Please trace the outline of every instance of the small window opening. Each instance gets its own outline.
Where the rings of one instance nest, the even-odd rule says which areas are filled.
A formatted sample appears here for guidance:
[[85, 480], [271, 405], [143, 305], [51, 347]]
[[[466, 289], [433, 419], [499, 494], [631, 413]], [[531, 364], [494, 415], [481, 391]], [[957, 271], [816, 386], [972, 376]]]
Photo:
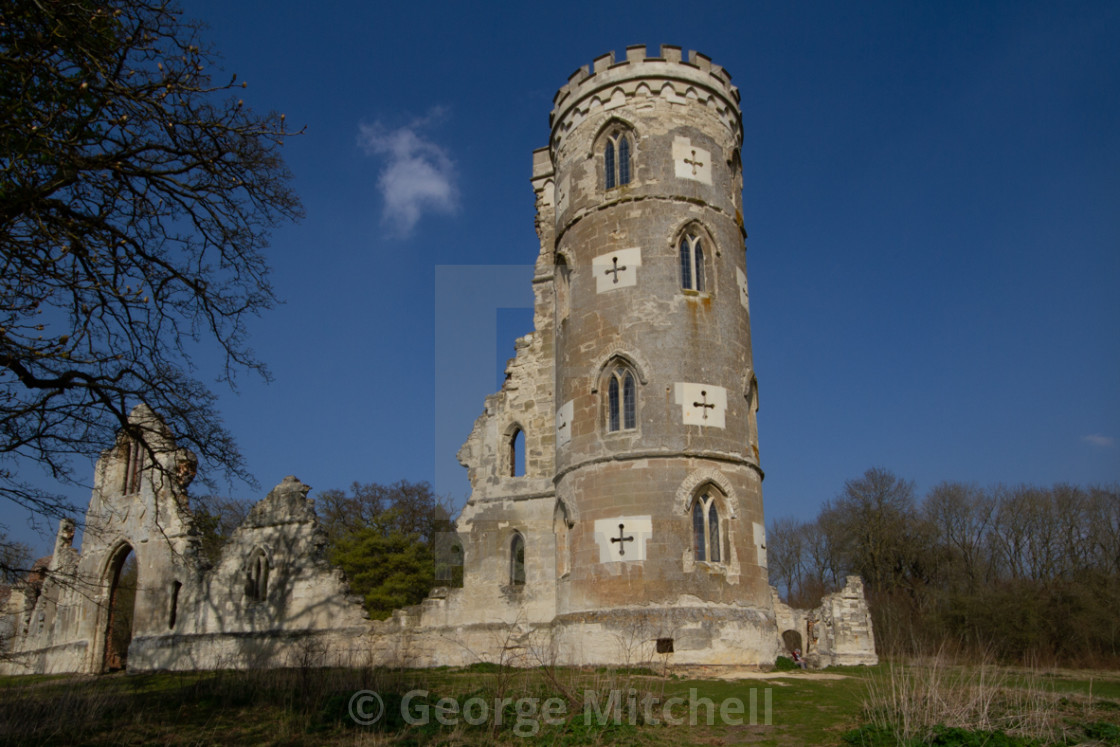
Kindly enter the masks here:
[[525, 544], [524, 539], [520, 533], [515, 533], [511, 542], [510, 571], [510, 584], [513, 586], [524, 586], [526, 580], [525, 567]]
[[511, 435], [509, 439], [509, 451], [508, 455], [509, 467], [509, 477], [525, 476], [525, 465], [524, 432], [518, 427]]
[[556, 577], [560, 579], [568, 575], [570, 571], [569, 560], [569, 528], [567, 514], [562, 502], [558, 502], [554, 514], [553, 528], [556, 547]]
[[171, 593], [168, 628], [174, 629], [177, 619], [177, 610], [179, 594], [183, 584], [177, 580], [173, 582]]
[[251, 558], [246, 586], [246, 596], [250, 601], [259, 602], [266, 600], [268, 591], [269, 567], [268, 559], [263, 550], [257, 549]]
[[656, 652], [660, 654], [674, 653], [674, 638], [658, 638], [656, 641]]
[[571, 272], [570, 268], [563, 256], [558, 254], [555, 265], [556, 309], [557, 320], [562, 322], [569, 317]]

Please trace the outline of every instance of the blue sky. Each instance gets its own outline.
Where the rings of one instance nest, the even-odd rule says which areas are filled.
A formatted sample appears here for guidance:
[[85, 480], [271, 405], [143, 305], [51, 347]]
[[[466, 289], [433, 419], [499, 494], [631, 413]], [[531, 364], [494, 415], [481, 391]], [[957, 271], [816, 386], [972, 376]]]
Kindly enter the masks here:
[[[238, 395], [223, 393], [221, 406], [262, 489], [233, 485], [230, 492], [254, 500], [290, 473], [321, 490], [360, 481], [427, 480], [462, 504], [468, 485], [454, 454], [500, 377], [498, 361], [513, 355], [513, 337], [529, 331], [531, 294], [528, 268], [537, 254], [530, 175], [531, 150], [546, 145], [552, 96], [572, 71], [605, 51], [666, 43], [701, 51], [729, 70], [741, 92], [744, 117], [744, 198], [755, 364], [760, 384], [759, 428], [767, 518], [815, 515], [818, 505], [873, 465], [893, 470], [925, 490], [942, 480], [1089, 484], [1120, 481], [1120, 59], [1120, 4], [1112, 3], [613, 3], [410, 3], [182, 0], [186, 15], [205, 21], [224, 70], [250, 83], [244, 100], [258, 110], [277, 109], [304, 131], [284, 148], [308, 217], [274, 232], [270, 254], [277, 293], [287, 302], [254, 324], [252, 345], [276, 375], [271, 385], [244, 378]], [[44, 548], [20, 515], [0, 506], [0, 519], [13, 534]]]

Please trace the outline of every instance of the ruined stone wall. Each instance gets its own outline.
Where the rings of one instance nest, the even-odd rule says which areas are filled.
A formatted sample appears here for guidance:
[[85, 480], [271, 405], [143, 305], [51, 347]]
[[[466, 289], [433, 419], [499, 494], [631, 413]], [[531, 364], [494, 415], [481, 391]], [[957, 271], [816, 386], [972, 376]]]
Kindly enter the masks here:
[[818, 607], [810, 610], [792, 608], [778, 600], [777, 590], [772, 590], [779, 632], [794, 631], [800, 636], [803, 654], [810, 665], [816, 667], [839, 665], [873, 665], [878, 663], [871, 618], [861, 577], [847, 575], [845, 586], [840, 590], [824, 597]]
[[[290, 476], [257, 505], [223, 548], [220, 560], [212, 569], [201, 557], [185, 487], [193, 473], [194, 457], [177, 448], [158, 417], [142, 406], [132, 413], [131, 426], [144, 429], [150, 449], [138, 449], [126, 433], [98, 462], [80, 555], [73, 549], [74, 523], [64, 519], [37, 596], [23, 596], [33, 605], [29, 614], [21, 610], [23, 628], [12, 640], [0, 673], [100, 672], [126, 662], [129, 671], [366, 663], [370, 623], [359, 599], [350, 596], [340, 570], [327, 563], [324, 534], [319, 527], [306, 486]], [[107, 642], [116, 574], [130, 551], [137, 561], [137, 584], [128, 651], [113, 651]]]

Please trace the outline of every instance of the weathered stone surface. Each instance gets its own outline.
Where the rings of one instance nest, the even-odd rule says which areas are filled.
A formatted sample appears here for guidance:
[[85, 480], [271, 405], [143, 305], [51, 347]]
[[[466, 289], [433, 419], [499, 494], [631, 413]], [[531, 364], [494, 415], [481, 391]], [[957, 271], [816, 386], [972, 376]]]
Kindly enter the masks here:
[[290, 476], [253, 508], [212, 569], [200, 560], [186, 488], [196, 468], [192, 454], [177, 448], [154, 413], [139, 407], [132, 417], [158, 447], [140, 454], [125, 436], [99, 460], [80, 559], [71, 546], [74, 525], [64, 523], [43, 577], [10, 593], [0, 631], [13, 630], [9, 661], [0, 671], [103, 671], [112, 661], [105, 640], [115, 574], [129, 549], [139, 559], [139, 586], [127, 667], [138, 670], [309, 665], [466, 665], [480, 660], [518, 664], [770, 664], [782, 649], [781, 631], [809, 629], [806, 653], [818, 664], [874, 662], [871, 624], [858, 578], [810, 612], [781, 605], [768, 584], [757, 427], [758, 394], [752, 356], [742, 207], [741, 114], [729, 74], [702, 55], [662, 46], [658, 58], [632, 46], [621, 61], [608, 54], [576, 72], [555, 98], [549, 147], [532, 153], [539, 249], [533, 282], [535, 330], [517, 341], [502, 390], [489, 396], [458, 456], [468, 472], [473, 492], [456, 525], [464, 569], [462, 589], [439, 589], [420, 605], [397, 611], [386, 621], [370, 621], [328, 561], [307, 486]]
[[781, 631], [795, 631], [801, 636], [802, 650], [807, 662], [813, 666], [850, 665], [872, 665], [878, 662], [874, 641], [872, 622], [866, 602], [862, 579], [857, 576], [847, 576], [844, 588], [823, 598], [820, 606], [811, 610], [794, 609], [780, 602], [775, 591], [774, 596], [778, 625]]

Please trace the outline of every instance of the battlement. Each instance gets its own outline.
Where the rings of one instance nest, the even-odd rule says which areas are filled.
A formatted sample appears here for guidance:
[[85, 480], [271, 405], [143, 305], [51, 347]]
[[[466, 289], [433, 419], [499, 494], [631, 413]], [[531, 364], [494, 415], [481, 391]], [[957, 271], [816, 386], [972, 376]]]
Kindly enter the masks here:
[[550, 116], [550, 126], [555, 134], [559, 125], [569, 119], [573, 111], [583, 108], [580, 103], [592, 99], [609, 99], [615, 89], [632, 89], [640, 82], [646, 83], [651, 92], [661, 91], [663, 85], [671, 85], [678, 94], [684, 95], [690, 90], [702, 89], [710, 96], [722, 99], [721, 108], [738, 113], [740, 97], [738, 89], [732, 84], [730, 73], [703, 54], [690, 50], [685, 58], [680, 47], [671, 45], [660, 45], [658, 56], [649, 56], [646, 45], [627, 46], [624, 59], [617, 59], [613, 51], [595, 58], [590, 66], [581, 66], [570, 75], [567, 83], [559, 89], [554, 98], [554, 106]]
[[[594, 90], [605, 76], [612, 84], [622, 79], [637, 76], [672, 77], [675, 72], [689, 80], [700, 82], [703, 74], [710, 76], [714, 84], [738, 105], [739, 101], [739, 91], [731, 82], [731, 75], [719, 65], [714, 65], [709, 57], [693, 50], [689, 51], [687, 59], [683, 56], [681, 47], [670, 45], [660, 45], [660, 56], [648, 57], [646, 45], [627, 46], [625, 59], [616, 61], [614, 50], [596, 58], [590, 68], [585, 64], [570, 74], [568, 82], [554, 95], [554, 108], [552, 114], [554, 118], [569, 98], [580, 93], [580, 89]], [[639, 70], [637, 65], [654, 65], [648, 68]], [[679, 66], [680, 70], [674, 70], [673, 66]]]

